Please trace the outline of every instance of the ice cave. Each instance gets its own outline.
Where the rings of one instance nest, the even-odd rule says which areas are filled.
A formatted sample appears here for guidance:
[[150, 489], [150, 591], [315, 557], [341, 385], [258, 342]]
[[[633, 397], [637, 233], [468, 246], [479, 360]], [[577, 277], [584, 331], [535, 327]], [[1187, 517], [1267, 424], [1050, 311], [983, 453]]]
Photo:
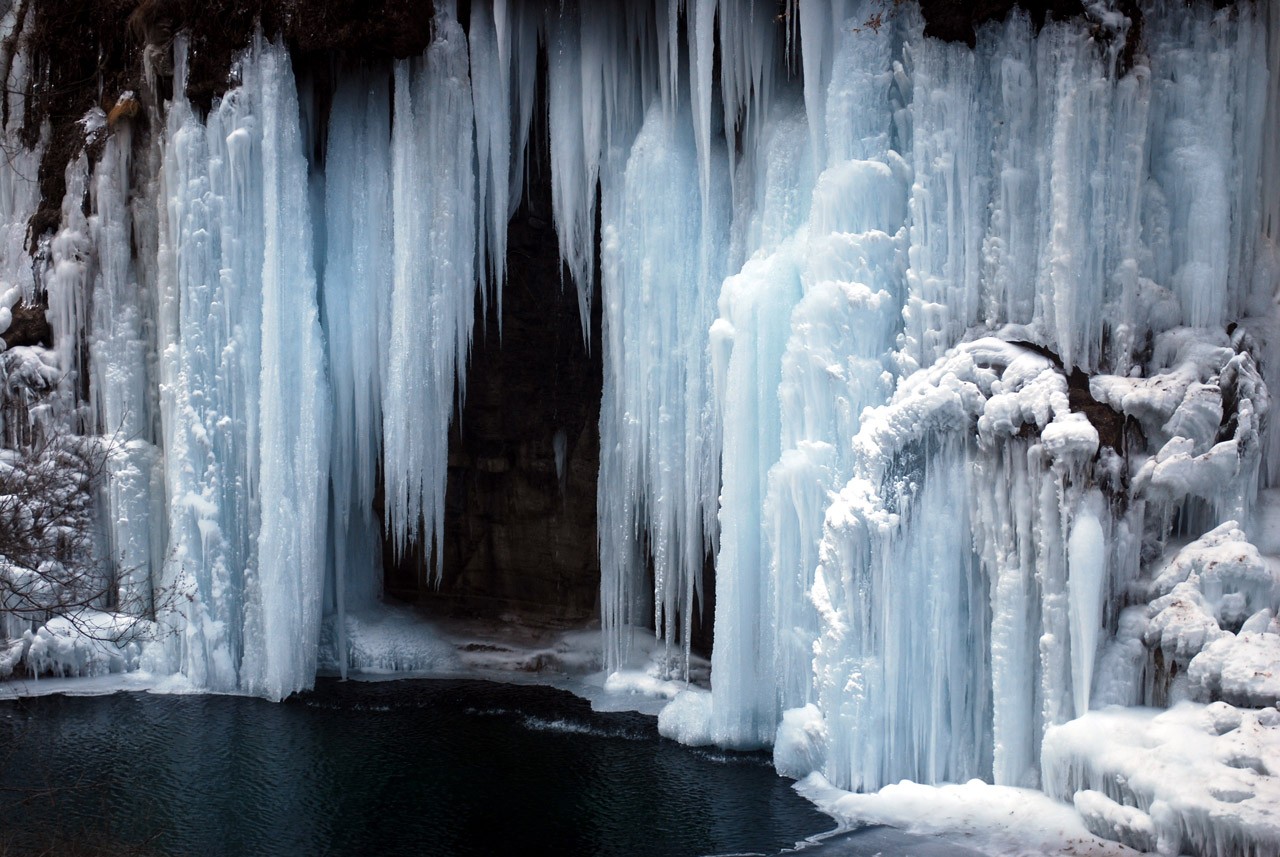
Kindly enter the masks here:
[[479, 675], [567, 687], [601, 710], [640, 710], [669, 744], [771, 754], [773, 772], [845, 829], [884, 824], [989, 854], [1280, 855], [1280, 433], [1268, 393], [1280, 346], [1280, 0], [617, 0], [276, 0], [5, 0], [0, 35], [0, 706], [41, 695], [120, 691], [290, 699], [326, 680]]

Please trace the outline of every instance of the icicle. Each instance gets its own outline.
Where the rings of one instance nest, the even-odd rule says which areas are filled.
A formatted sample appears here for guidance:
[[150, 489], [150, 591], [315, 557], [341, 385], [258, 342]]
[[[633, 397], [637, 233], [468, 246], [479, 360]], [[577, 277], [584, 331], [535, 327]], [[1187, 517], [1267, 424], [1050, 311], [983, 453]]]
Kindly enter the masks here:
[[597, 94], [584, 92], [581, 43], [577, 8], [564, 6], [548, 23], [548, 85], [552, 183], [552, 204], [561, 258], [567, 267], [576, 287], [584, 341], [589, 339], [590, 301], [593, 279], [596, 193], [599, 161], [598, 139], [585, 140], [585, 123], [589, 114], [601, 108]]
[[334, 424], [331, 463], [332, 510], [331, 514], [333, 594], [337, 620], [339, 669], [346, 672], [346, 611], [369, 605], [380, 591], [380, 526], [375, 517], [376, 478], [381, 456], [382, 416], [381, 387], [388, 368], [389, 352], [380, 344], [390, 342], [392, 266], [390, 92], [385, 75], [360, 72], [343, 81], [334, 96], [325, 153], [327, 234], [323, 289], [326, 342], [334, 405]]
[[501, 34], [495, 30], [496, 7], [492, 12], [484, 2], [473, 5], [469, 31], [472, 87], [477, 155], [477, 210], [478, 232], [475, 245], [478, 249], [477, 263], [482, 281], [482, 309], [487, 316], [490, 289], [493, 293], [496, 314], [501, 325], [502, 289], [506, 271], [506, 228], [510, 210], [507, 196], [510, 188], [509, 166], [511, 161], [510, 33], [507, 28], [505, 4], [501, 4], [504, 26]]
[[[851, 27], [846, 23], [847, 19], [864, 20], [871, 14], [873, 1], [858, 4], [855, 12], [849, 13], [847, 0], [836, 0], [828, 5], [817, 3], [795, 3], [789, 7], [788, 14], [799, 29], [806, 112], [809, 120], [814, 162], [820, 169], [828, 166], [827, 94], [831, 83], [835, 50]], [[864, 46], [874, 48], [888, 39], [866, 38]]]
[[394, 119], [392, 137], [392, 201], [394, 224], [394, 261], [389, 358], [382, 388], [386, 506], [397, 551], [403, 551], [415, 538], [435, 547], [432, 580], [441, 574], [448, 433], [455, 400], [464, 397], [466, 364], [474, 321], [476, 208], [472, 103], [465, 36], [458, 23], [442, 10], [436, 17], [436, 37], [420, 65], [404, 60], [397, 62], [394, 75]]
[[509, 61], [499, 63], [508, 67], [512, 80], [507, 84], [510, 100], [512, 138], [510, 142], [512, 156], [508, 196], [508, 219], [513, 215], [523, 197], [527, 169], [526, 162], [537, 81], [539, 31], [541, 16], [533, 14], [528, 4], [516, 4], [513, 9], [508, 7], [506, 0], [498, 0], [494, 7], [496, 27], [500, 53], [506, 44], [512, 52]]
[[[1101, 631], [1107, 572], [1105, 533], [1094, 511], [1087, 509], [1077, 514], [1067, 545], [1069, 568], [1069, 598], [1073, 697], [1076, 716], [1082, 716], [1089, 708], [1094, 669]], [[1088, 499], [1091, 504], [1098, 505], [1104, 501], [1100, 495]]]
[[692, 107], [694, 135], [699, 159], [699, 175], [702, 200], [708, 200], [710, 196], [711, 172], [711, 124], [713, 53], [716, 12], [720, 0], [692, 0], [692, 19], [688, 26], [688, 51], [690, 59], [690, 95]]
[[755, 136], [766, 117], [773, 95], [773, 80], [780, 64], [777, 52], [780, 40], [775, 29], [776, 4], [765, 0], [721, 0], [718, 32], [722, 58], [720, 81], [726, 143], [730, 153], [730, 171], [736, 171], [736, 135], [740, 128], [744, 140], [743, 149], [748, 153], [754, 151], [756, 142]]

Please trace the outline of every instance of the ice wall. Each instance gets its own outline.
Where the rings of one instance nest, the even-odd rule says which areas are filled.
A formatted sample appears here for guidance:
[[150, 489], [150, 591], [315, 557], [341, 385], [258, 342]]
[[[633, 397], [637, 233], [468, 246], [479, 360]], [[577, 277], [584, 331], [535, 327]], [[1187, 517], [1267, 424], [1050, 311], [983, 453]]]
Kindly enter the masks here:
[[[1207, 383], [1207, 397], [1236, 398], [1226, 352], [1198, 369], [1166, 353], [1176, 339], [1222, 342], [1222, 323], [1243, 313], [1257, 289], [1271, 289], [1251, 268], [1259, 202], [1251, 190], [1261, 160], [1257, 124], [1266, 63], [1252, 12], [1167, 14], [1153, 5], [1144, 20], [1145, 57], [1122, 75], [1117, 53], [1129, 23], [1111, 19], [1112, 38], [1096, 40], [1073, 23], [1050, 23], [1036, 36], [1021, 15], [980, 30], [977, 50], [912, 38], [906, 19], [899, 72], [909, 87], [909, 132], [897, 139], [913, 176], [897, 389], [887, 410], [865, 412], [851, 448], [860, 456], [852, 478], [828, 510], [813, 596], [820, 612], [814, 677], [832, 741], [825, 772], [843, 784], [868, 790], [896, 780], [954, 781], [976, 775], [1017, 786], [1037, 783], [1040, 737], [1047, 726], [1084, 714], [1090, 706], [1101, 645], [1142, 568], [1140, 560], [1167, 536], [1167, 524], [1145, 504], [1192, 513], [1207, 500], [1206, 526], [1247, 513], [1257, 459], [1253, 429], [1198, 431], [1179, 420], [1195, 411], [1194, 384]], [[1217, 489], [1191, 478], [1166, 495], [1144, 480], [1141, 449], [1186, 442], [1185, 464], [1219, 450], [1225, 470]], [[1134, 421], [1160, 382], [1127, 382], [1115, 376], [1166, 377], [1193, 374], [1158, 405], [1138, 437], [1095, 408], [1094, 395]], [[1024, 355], [983, 354], [982, 330], [1035, 347]], [[1113, 384], [1147, 391], [1126, 401], [1103, 392]], [[1267, 404], [1243, 403], [1246, 416]]]

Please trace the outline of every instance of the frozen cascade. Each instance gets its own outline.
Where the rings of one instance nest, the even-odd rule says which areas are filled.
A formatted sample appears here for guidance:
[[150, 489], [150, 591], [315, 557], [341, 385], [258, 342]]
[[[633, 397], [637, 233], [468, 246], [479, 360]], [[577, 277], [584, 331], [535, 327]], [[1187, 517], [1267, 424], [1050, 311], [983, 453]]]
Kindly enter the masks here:
[[91, 386], [95, 400], [96, 426], [107, 438], [106, 520], [109, 524], [105, 550], [116, 579], [115, 596], [119, 611], [137, 615], [152, 615], [155, 609], [153, 583], [163, 564], [165, 515], [159, 453], [151, 433], [154, 422], [150, 351], [155, 347], [147, 332], [151, 328], [153, 305], [142, 299], [140, 280], [131, 255], [131, 216], [129, 210], [131, 133], [126, 127], [108, 139], [91, 188], [93, 212], [90, 228], [97, 259], [90, 330]]
[[[855, 438], [856, 475], [829, 511], [814, 596], [819, 612], [815, 682], [832, 740], [824, 772], [838, 783], [870, 789], [903, 777], [928, 780], [991, 776], [998, 782], [1034, 785], [1042, 730], [1088, 708], [1096, 642], [1112, 615], [1104, 570], [1117, 588], [1137, 575], [1142, 503], [1104, 539], [1095, 512], [1075, 520], [1084, 488], [1096, 478], [1114, 485], [1116, 461], [1085, 417], [1067, 411], [1065, 388], [1034, 405], [1021, 403], [1009, 371], [1032, 355], [992, 363], [1005, 373], [983, 406], [966, 405], [928, 430], [949, 435], [977, 418], [978, 447], [919, 435], [924, 378], [963, 401], [973, 392], [954, 358], [900, 382], [891, 410]], [[1185, 71], [1190, 58], [1236, 80], [1241, 99], [1257, 98], [1261, 51], [1247, 20], [1229, 24], [1200, 10], [1192, 22], [1147, 31], [1184, 62], [1175, 79], [1154, 47], [1152, 66], [1116, 79], [1113, 56], [1099, 55], [1072, 24], [1051, 24], [1036, 38], [1021, 15], [982, 30], [977, 51], [908, 36], [900, 68], [912, 118], [907, 146], [914, 177], [902, 372], [931, 364], [978, 324], [994, 330], [1015, 321], [1001, 336], [1049, 345], [1065, 364], [1128, 373], [1143, 339], [1177, 324], [1214, 324], [1193, 307], [1193, 293], [1159, 288], [1197, 269], [1166, 254], [1189, 249], [1156, 227], [1175, 195], [1184, 211], [1196, 208], [1186, 187], [1143, 162], [1143, 139], [1163, 140], [1167, 123], [1200, 140], [1234, 126], [1239, 136], [1177, 151], [1222, 176], [1250, 175], [1258, 163], [1252, 109], [1222, 96], [1213, 109], [1235, 109], [1237, 119], [1203, 122], [1198, 100], [1220, 77]], [[941, 573], [918, 552], [940, 537], [921, 524], [940, 489], [952, 497], [935, 508], [968, 509], [976, 556], [959, 543], [935, 554], [950, 569], [913, 600], [912, 580]], [[950, 671], [933, 653], [953, 650], [939, 642], [914, 656], [900, 623], [930, 614], [915, 632], [946, 635], [947, 622], [963, 614], [973, 660]], [[1217, 226], [1194, 233], [1239, 243], [1254, 210], [1244, 193], [1225, 196]], [[1229, 266], [1225, 249], [1217, 270], [1238, 278], [1204, 290], [1245, 298], [1252, 285], [1246, 266]], [[1231, 485], [1247, 485], [1253, 453], [1223, 451]], [[930, 592], [965, 581], [943, 604], [946, 619], [928, 611]], [[955, 457], [978, 465], [984, 478], [971, 482], [952, 471]], [[1039, 425], [1040, 443], [1027, 444], [1010, 427]], [[1157, 374], [1183, 362], [1159, 357], [1139, 371]], [[1111, 319], [1107, 337], [1080, 316]], [[889, 683], [905, 673], [916, 676], [907, 693]], [[1063, 384], [1061, 363], [1038, 386]], [[881, 568], [893, 569], [894, 585], [876, 581]], [[1211, 439], [1194, 450], [1209, 464]], [[1161, 425], [1184, 404], [1168, 402]], [[1157, 427], [1147, 436], [1158, 448], [1163, 436]], [[1196, 382], [1219, 383], [1209, 369]], [[1205, 497], [1214, 491], [1178, 483]], [[949, 688], [930, 698], [927, 687]]]
[[286, 51], [262, 46], [257, 64], [246, 65], [246, 87], [261, 87], [257, 102], [261, 132], [263, 237], [262, 316], [258, 493], [261, 522], [257, 542], [256, 577], [246, 576], [245, 654], [240, 680], [251, 692], [278, 699], [310, 685], [316, 665], [322, 586], [317, 570], [324, 567], [326, 552], [330, 404], [311, 250], [313, 244], [307, 208], [307, 166], [303, 155], [297, 96]]
[[[243, 575], [251, 560], [253, 522], [247, 486], [256, 483], [258, 366], [261, 321], [258, 292], [249, 287], [260, 282], [262, 261], [253, 248], [228, 241], [236, 225], [261, 223], [259, 208], [246, 199], [251, 181], [241, 173], [251, 167], [250, 133], [239, 126], [246, 120], [248, 95], [232, 92], [202, 124], [184, 98], [175, 101], [168, 112], [161, 182], [157, 287], [160, 395], [170, 545], [161, 582], [180, 592], [189, 603], [179, 616], [175, 667], [198, 685], [221, 691], [236, 688], [243, 645]], [[185, 81], [185, 50], [177, 51], [175, 81]]]
[[[37, 171], [39, 146], [0, 173], [0, 335], [18, 303], [47, 298], [55, 348], [17, 356], [62, 386], [42, 417], [123, 442], [112, 449], [100, 508], [103, 563], [119, 611], [156, 616], [169, 633], [123, 661], [209, 689], [285, 697], [325, 668], [449, 663], [448, 651], [418, 659], [409, 617], [380, 613], [382, 543], [432, 556], [425, 574], [440, 579], [449, 429], [463, 395], [476, 312], [501, 312], [508, 218], [521, 203], [531, 159], [546, 156], [559, 250], [586, 334], [599, 285], [604, 373], [597, 506], [606, 669], [632, 667], [631, 629], [653, 623], [666, 646], [662, 678], [687, 674], [707, 555], [715, 555], [713, 686], [678, 696], [659, 723], [682, 740], [783, 748], [787, 773], [819, 771], [838, 787], [872, 791], [902, 778], [1046, 787], [1098, 823], [1175, 835], [1151, 797], [1106, 790], [1117, 770], [1083, 762], [1075, 727], [1109, 718], [1107, 704], [1260, 704], [1270, 691], [1238, 676], [1274, 649], [1277, 581], [1261, 555], [1268, 501], [1256, 497], [1280, 464], [1263, 377], [1276, 359], [1274, 189], [1258, 190], [1280, 160], [1263, 131], [1276, 125], [1273, 10], [1143, 2], [1139, 50], [1125, 49], [1137, 23], [1105, 5], [1037, 29], [1022, 11], [978, 28], [975, 48], [925, 38], [921, 9], [874, 0], [778, 5], [754, 0], [523, 4], [473, 3], [465, 30], [450, 3], [437, 3], [433, 42], [420, 57], [345, 67], [335, 75], [326, 129], [294, 81], [287, 50], [260, 37], [237, 62], [234, 87], [202, 114], [185, 99], [185, 42], [175, 45], [173, 99], [161, 112], [144, 92], [153, 138], [95, 108], [80, 123], [93, 148], [68, 163], [60, 228], [44, 236], [33, 268], [24, 241], [39, 194], [14, 176]], [[1174, 803], [1187, 842], [1209, 841], [1195, 805]], [[60, 669], [47, 633], [31, 661]], [[8, 88], [22, 92], [27, 58], [18, 52]], [[564, 433], [552, 440], [561, 480], [569, 447]], [[539, 44], [545, 48], [546, 102], [539, 104]], [[368, 645], [384, 628], [395, 646]]]

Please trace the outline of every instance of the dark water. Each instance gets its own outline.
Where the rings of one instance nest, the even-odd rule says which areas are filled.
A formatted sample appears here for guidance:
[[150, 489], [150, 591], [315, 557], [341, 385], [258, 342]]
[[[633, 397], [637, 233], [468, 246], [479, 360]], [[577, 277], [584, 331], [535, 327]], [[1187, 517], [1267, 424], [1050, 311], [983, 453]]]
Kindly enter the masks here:
[[833, 826], [775, 774], [766, 756], [693, 750], [659, 738], [653, 717], [593, 713], [585, 702], [559, 690], [468, 681], [406, 681], [371, 683], [321, 681], [315, 691], [279, 704], [244, 697], [125, 694], [88, 698], [55, 696], [0, 703], [0, 804], [0, 855], [60, 846], [57, 852], [195, 855], [512, 855], [542, 852], [563, 855], [687, 855], [776, 852]]

